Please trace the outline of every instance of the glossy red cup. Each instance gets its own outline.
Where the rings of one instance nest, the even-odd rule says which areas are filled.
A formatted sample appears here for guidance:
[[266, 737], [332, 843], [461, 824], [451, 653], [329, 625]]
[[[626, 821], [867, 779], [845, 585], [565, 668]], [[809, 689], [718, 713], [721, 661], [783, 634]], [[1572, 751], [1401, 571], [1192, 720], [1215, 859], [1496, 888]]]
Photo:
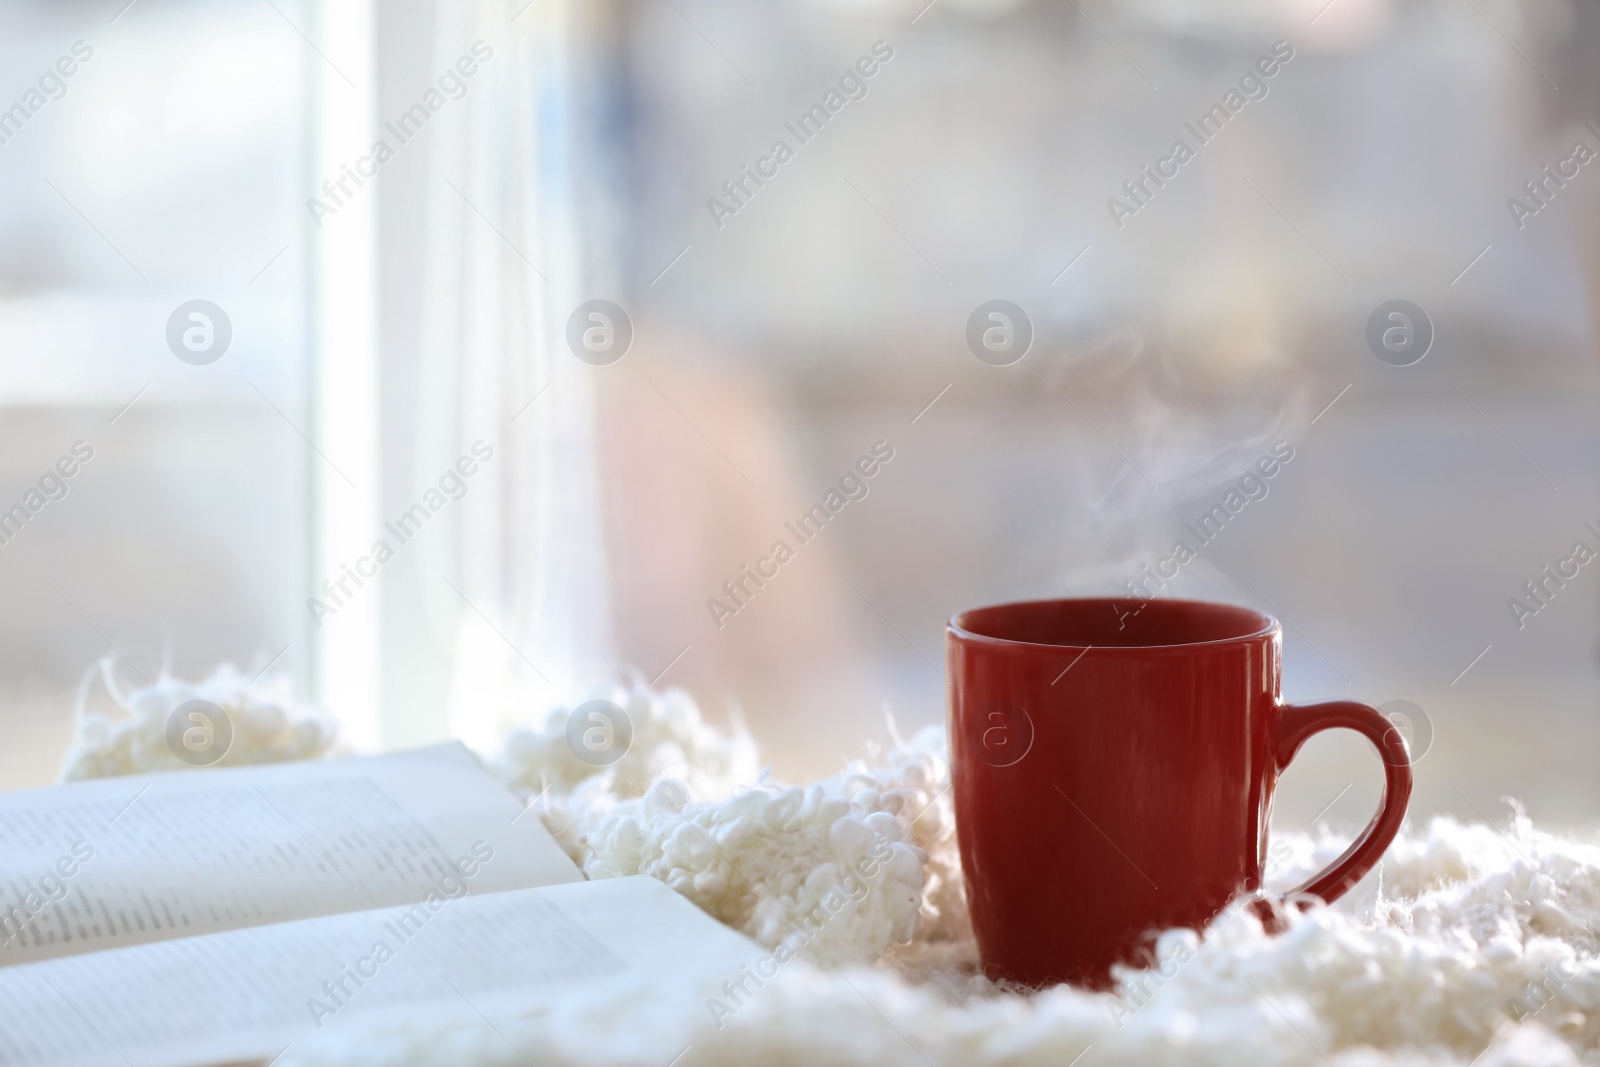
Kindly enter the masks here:
[[1151, 933], [1174, 927], [1202, 928], [1233, 899], [1260, 892], [1275, 781], [1307, 738], [1322, 730], [1345, 727], [1366, 735], [1384, 759], [1385, 785], [1379, 813], [1334, 864], [1288, 895], [1332, 902], [1374, 867], [1400, 827], [1413, 784], [1404, 736], [1382, 712], [1353, 700], [1289, 706], [1280, 700], [1281, 628], [1274, 618], [1245, 608], [1204, 602], [1107, 598], [1024, 602], [977, 609], [953, 617], [946, 632], [952, 766], [957, 826], [971, 914], [984, 967], [990, 976], [1036, 986], [1064, 981], [1103, 989], [1112, 963], [1150, 963]]

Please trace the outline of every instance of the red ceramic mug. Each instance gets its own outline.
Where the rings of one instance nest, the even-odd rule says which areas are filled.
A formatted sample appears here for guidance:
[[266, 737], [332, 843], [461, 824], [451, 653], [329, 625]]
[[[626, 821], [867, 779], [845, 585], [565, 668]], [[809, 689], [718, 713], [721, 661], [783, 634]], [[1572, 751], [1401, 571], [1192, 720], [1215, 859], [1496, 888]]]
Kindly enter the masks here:
[[1274, 618], [1245, 608], [1204, 602], [1105, 598], [1024, 602], [977, 609], [953, 617], [946, 632], [952, 766], [957, 825], [970, 909], [983, 964], [989, 976], [1036, 986], [1063, 981], [1104, 988], [1112, 963], [1148, 964], [1151, 932], [1174, 927], [1202, 928], [1233, 899], [1260, 892], [1275, 781], [1309, 736], [1340, 726], [1365, 734], [1385, 760], [1385, 787], [1380, 811], [1338, 860], [1292, 893], [1332, 902], [1374, 866], [1399, 829], [1413, 784], [1405, 740], [1386, 715], [1353, 701], [1284, 705], [1280, 696], [1281, 629]]

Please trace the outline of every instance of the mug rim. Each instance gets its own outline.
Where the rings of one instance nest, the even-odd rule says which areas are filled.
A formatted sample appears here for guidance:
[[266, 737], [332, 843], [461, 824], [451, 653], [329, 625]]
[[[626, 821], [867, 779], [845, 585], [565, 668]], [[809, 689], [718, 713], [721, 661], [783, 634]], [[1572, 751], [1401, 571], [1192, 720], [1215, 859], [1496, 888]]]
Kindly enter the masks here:
[[1155, 597], [1142, 602], [1205, 609], [1224, 608], [1247, 612], [1262, 620], [1262, 625], [1246, 634], [1196, 641], [1152, 643], [1132, 645], [1058, 644], [997, 637], [976, 632], [962, 621], [977, 612], [1031, 607], [1040, 605], [1095, 604], [1107, 605], [1140, 600], [1136, 597], [1101, 596], [1097, 597], [1060, 597], [1004, 602], [965, 609], [951, 616], [947, 622], [947, 635], [974, 643], [1019, 649], [1054, 651], [1065, 649], [1093, 650], [1097, 653], [1125, 653], [1134, 654], [1165, 650], [1206, 648], [1247, 642], [1282, 633], [1281, 621], [1273, 615], [1248, 606], [1218, 601]]

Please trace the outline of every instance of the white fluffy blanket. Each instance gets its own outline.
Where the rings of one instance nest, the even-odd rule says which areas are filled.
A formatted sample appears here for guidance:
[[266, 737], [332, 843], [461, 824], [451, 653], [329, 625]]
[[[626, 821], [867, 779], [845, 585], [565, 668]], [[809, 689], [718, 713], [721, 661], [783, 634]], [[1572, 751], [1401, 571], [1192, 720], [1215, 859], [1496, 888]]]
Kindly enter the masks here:
[[[1441, 819], [1396, 841], [1377, 872], [1336, 905], [1291, 918], [1289, 931], [1273, 938], [1243, 909], [1226, 912], [1203, 936], [1171, 930], [1159, 940], [1160, 968], [1121, 974], [1115, 993], [1089, 994], [1062, 987], [1036, 992], [1001, 990], [978, 975], [963, 896], [942, 736], [929, 730], [804, 788], [784, 788], [758, 777], [754, 744], [710, 728], [683, 693], [655, 693], [634, 682], [599, 693], [627, 708], [635, 733], [627, 758], [608, 768], [592, 768], [565, 749], [566, 708], [509, 738], [489, 766], [536, 805], [541, 818], [591, 878], [646, 873], [661, 879], [713, 916], [772, 947], [787, 921], [815, 909], [865, 854], [881, 860], [859, 903], [848, 903], [792, 963], [730, 1011], [688, 1017], [651, 1015], [639, 990], [620, 989], [492, 1025], [470, 1008], [376, 1019], [356, 1030], [331, 1030], [293, 1046], [281, 1065], [424, 1065], [635, 1064], [659, 1067], [662, 1047], [686, 1049], [679, 1067], [708, 1064], [1103, 1066], [1112, 1064], [1463, 1065], [1498, 1067], [1600, 1063], [1600, 848], [1538, 831], [1516, 810], [1505, 829]], [[124, 722], [90, 719], [68, 764], [77, 775], [139, 771], [125, 738], [149, 733], [178, 695], [141, 691], [123, 696]], [[1334, 858], [1344, 841], [1289, 834], [1275, 842], [1273, 880], [1286, 887]], [[209, 699], [259, 715], [269, 699], [231, 676], [202, 685]], [[270, 725], [314, 719], [277, 692], [283, 717], [265, 716]], [[239, 760], [287, 755], [270, 741]]]

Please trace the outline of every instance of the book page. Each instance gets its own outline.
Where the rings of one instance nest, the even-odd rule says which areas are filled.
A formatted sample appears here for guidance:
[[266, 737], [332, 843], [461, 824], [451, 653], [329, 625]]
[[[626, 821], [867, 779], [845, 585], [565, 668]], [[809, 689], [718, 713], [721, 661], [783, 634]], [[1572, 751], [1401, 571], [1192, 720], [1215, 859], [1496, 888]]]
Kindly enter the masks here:
[[[760, 955], [760, 946], [719, 923], [654, 878], [639, 876], [490, 894], [473, 893], [440, 902], [232, 931], [0, 969], [0, 1064], [70, 1067], [162, 1067], [269, 1061], [306, 1035], [376, 1013], [450, 1005], [491, 1019], [550, 1006], [564, 997], [591, 995], [602, 985], [627, 990], [626, 1011], [705, 1012], [705, 999]], [[681, 1050], [663, 1049], [663, 1066]]]
[[534, 814], [489, 776], [465, 747], [455, 743], [391, 755], [123, 777], [0, 795], [0, 966], [249, 926], [421, 901], [430, 893], [452, 896], [459, 881], [480, 893], [581, 880], [581, 875]]

